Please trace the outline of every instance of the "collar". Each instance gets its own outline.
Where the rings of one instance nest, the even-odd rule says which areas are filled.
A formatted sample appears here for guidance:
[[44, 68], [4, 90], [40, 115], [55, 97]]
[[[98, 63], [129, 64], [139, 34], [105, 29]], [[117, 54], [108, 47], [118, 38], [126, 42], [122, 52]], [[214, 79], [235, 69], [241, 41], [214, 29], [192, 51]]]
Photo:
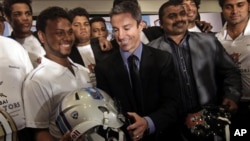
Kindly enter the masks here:
[[[242, 36], [246, 36], [250, 35], [250, 19], [248, 19], [248, 22], [242, 34], [240, 35]], [[223, 37], [225, 39], [227, 35], [227, 26], [228, 22], [226, 22], [223, 27], [220, 33]]]
[[[141, 59], [142, 49], [143, 47], [141, 42], [138, 47], [136, 49], [133, 54], [134, 55], [139, 59], [139, 63]], [[128, 57], [132, 54], [126, 51], [122, 51], [120, 48], [120, 51], [122, 58], [125, 63], [127, 63], [127, 61]]]

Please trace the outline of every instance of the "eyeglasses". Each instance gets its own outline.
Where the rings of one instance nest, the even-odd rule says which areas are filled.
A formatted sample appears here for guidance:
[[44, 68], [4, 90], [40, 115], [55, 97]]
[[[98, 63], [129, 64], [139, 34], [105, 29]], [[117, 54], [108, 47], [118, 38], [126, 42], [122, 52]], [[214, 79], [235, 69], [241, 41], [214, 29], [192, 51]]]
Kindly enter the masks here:
[[0, 21], [3, 22], [5, 21], [5, 18], [2, 16], [0, 16]]

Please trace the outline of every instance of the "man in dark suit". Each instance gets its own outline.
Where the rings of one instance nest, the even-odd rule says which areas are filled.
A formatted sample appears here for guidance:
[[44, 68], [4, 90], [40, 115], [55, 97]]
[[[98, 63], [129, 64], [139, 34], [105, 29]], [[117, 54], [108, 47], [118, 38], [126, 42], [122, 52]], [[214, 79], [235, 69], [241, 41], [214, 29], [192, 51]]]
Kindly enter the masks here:
[[[237, 103], [241, 95], [241, 83], [240, 72], [232, 60], [225, 51], [219, 41], [211, 34], [207, 34], [191, 32], [187, 30], [188, 25], [187, 14], [181, 2], [175, 1], [169, 1], [162, 5], [159, 10], [159, 17], [161, 26], [165, 32], [163, 36], [149, 43], [149, 45], [162, 50], [170, 52], [173, 56], [177, 73], [178, 72], [180, 87], [182, 104], [180, 113], [182, 117], [181, 121], [186, 119], [188, 113], [196, 112], [206, 105], [222, 105], [228, 109], [231, 113], [237, 110]], [[194, 141], [200, 140], [205, 141], [205, 139], [190, 135], [190, 137], [185, 136], [186, 140]], [[180, 124], [184, 125], [184, 121]], [[185, 129], [183, 126], [183, 132]], [[207, 139], [211, 141], [211, 138]]]
[[[170, 133], [165, 131], [175, 122], [177, 117], [179, 99], [178, 96], [176, 84], [176, 77], [172, 57], [169, 53], [152, 48], [142, 44], [140, 40], [140, 34], [143, 27], [140, 7], [132, 2], [126, 1], [117, 5], [111, 10], [111, 14], [110, 16], [115, 38], [119, 46], [119, 49], [103, 62], [96, 65], [95, 70], [97, 81], [97, 87], [104, 90], [114, 98], [120, 102], [122, 109], [122, 111], [135, 121], [127, 127], [128, 140], [158, 141], [165, 140], [166, 136]], [[132, 71], [129, 66], [130, 62], [126, 60], [133, 56], [135, 57], [136, 65], [135, 69], [139, 69], [139, 75], [137, 80], [142, 82], [135, 86]], [[135, 92], [138, 90], [142, 90], [139, 92]]]

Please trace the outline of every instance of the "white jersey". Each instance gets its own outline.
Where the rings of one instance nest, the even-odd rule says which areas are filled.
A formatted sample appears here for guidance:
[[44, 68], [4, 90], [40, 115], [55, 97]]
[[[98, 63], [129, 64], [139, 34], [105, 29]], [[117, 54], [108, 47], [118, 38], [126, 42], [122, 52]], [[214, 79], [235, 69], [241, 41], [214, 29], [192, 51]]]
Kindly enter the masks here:
[[43, 56], [45, 55], [45, 51], [43, 47], [41, 45], [39, 41], [34, 35], [31, 35], [25, 38], [15, 38], [15, 40], [21, 44], [25, 49], [26, 50], [27, 50], [31, 61], [34, 67], [36, 67], [39, 63], [38, 59]]
[[90, 44], [83, 46], [78, 46], [77, 48], [85, 65], [87, 67], [92, 66], [90, 65], [94, 65], [96, 64], [94, 54]]
[[90, 82], [89, 75], [89, 70], [81, 65], [73, 63], [69, 58], [72, 65], [75, 75], [67, 68], [57, 63], [46, 58], [42, 58], [41, 63], [30, 73], [25, 81], [23, 89], [23, 93], [24, 105], [26, 120], [26, 126], [33, 128], [49, 128], [50, 134], [56, 138], [60, 138], [62, 136], [58, 128], [55, 123], [57, 109], [59, 104], [65, 95], [76, 89], [86, 87], [90, 87], [92, 86]]
[[15, 41], [11, 39], [6, 37], [0, 36], [0, 108], [4, 109], [5, 111], [9, 113], [14, 120], [17, 126], [18, 130], [19, 130], [25, 127], [25, 121], [24, 116], [23, 105], [21, 95], [22, 84], [26, 76], [33, 68], [28, 55], [27, 53], [21, 45]]
[[234, 60], [237, 65], [239, 66], [241, 73], [242, 82], [243, 88], [242, 92], [243, 92], [242, 100], [250, 100], [250, 19], [245, 29], [237, 38], [233, 40], [228, 34], [226, 29], [227, 25], [227, 23], [226, 22], [221, 32], [217, 33], [216, 36], [221, 43], [229, 54]]

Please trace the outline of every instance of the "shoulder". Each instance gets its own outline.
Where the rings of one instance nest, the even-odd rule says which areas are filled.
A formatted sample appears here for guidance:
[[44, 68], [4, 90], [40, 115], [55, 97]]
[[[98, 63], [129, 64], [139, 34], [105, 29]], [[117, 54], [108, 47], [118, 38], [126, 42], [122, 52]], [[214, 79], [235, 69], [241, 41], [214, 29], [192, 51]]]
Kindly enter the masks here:
[[155, 47], [159, 45], [160, 43], [161, 45], [161, 41], [162, 42], [164, 37], [162, 35], [161, 37], [157, 37], [159, 38], [153, 40], [149, 43], [146, 45], [153, 47]]
[[7, 37], [0, 36], [1, 47], [14, 48], [14, 47], [19, 48], [24, 48], [21, 46], [22, 45], [18, 43], [18, 42], [11, 38]]
[[167, 51], [162, 50], [155, 48], [152, 47], [148, 45], [144, 45], [144, 51], [149, 52], [151, 52], [149, 53], [157, 59], [163, 61], [165, 59], [171, 59], [172, 57], [172, 55]]
[[191, 39], [195, 39], [210, 40], [217, 40], [217, 39], [214, 33], [205, 33], [193, 32], [189, 32], [189, 34], [191, 38]]

